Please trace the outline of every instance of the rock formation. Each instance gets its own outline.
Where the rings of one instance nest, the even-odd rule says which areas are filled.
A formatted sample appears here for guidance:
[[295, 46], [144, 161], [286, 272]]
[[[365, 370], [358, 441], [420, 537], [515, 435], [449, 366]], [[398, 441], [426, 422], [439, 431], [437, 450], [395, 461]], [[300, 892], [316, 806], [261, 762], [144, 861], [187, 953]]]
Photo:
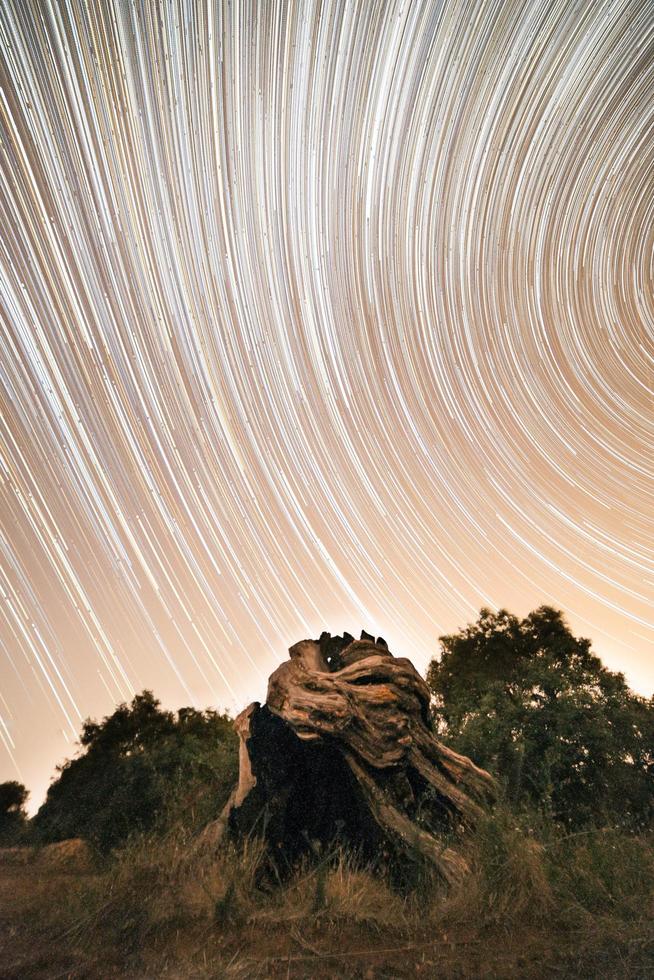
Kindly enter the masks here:
[[437, 739], [430, 724], [429, 689], [408, 659], [392, 656], [384, 640], [362, 632], [360, 640], [323, 633], [318, 641], [304, 640], [289, 648], [290, 658], [270, 675], [266, 704], [253, 703], [236, 718], [236, 726], [240, 739], [240, 778], [222, 814], [209, 833], [214, 840], [255, 835], [263, 837], [269, 859], [278, 874], [292, 867], [299, 856], [340, 843], [359, 854], [363, 861], [394, 868], [428, 864], [450, 884], [466, 873], [465, 860], [456, 848], [461, 836], [493, 794], [492, 778], [466, 758], [450, 750]]

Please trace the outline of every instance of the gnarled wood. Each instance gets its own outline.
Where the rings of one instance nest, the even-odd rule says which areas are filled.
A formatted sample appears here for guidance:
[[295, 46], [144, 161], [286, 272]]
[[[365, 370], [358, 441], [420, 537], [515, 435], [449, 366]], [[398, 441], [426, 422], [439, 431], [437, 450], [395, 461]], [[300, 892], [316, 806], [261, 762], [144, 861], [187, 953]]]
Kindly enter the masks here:
[[491, 776], [442, 744], [432, 732], [429, 713], [430, 690], [408, 659], [392, 656], [385, 642], [363, 633], [360, 640], [323, 634], [319, 641], [303, 640], [289, 649], [290, 658], [270, 676], [266, 705], [252, 704], [235, 720], [241, 743], [239, 781], [222, 814], [209, 833], [217, 840], [226, 832], [236, 837], [254, 833], [262, 834], [277, 868], [283, 868], [304, 852], [338, 841], [358, 851], [364, 859], [379, 862], [428, 862], [449, 883], [460, 878], [467, 866], [455, 847], [457, 835], [479, 815], [481, 806], [494, 794]]

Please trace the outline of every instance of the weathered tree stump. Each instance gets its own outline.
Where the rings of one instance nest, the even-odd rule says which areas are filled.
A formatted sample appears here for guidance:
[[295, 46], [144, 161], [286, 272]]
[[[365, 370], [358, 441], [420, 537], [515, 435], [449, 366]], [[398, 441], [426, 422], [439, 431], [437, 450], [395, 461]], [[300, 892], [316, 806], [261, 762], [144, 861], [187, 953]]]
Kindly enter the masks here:
[[408, 659], [392, 656], [384, 640], [363, 633], [360, 640], [323, 633], [319, 641], [303, 640], [289, 649], [290, 658], [270, 676], [266, 704], [253, 703], [235, 719], [240, 741], [240, 778], [223, 812], [208, 834], [213, 840], [259, 835], [265, 840], [267, 854], [279, 874], [292, 867], [300, 856], [340, 843], [372, 864], [396, 866], [427, 863], [450, 884], [460, 878], [468, 868], [455, 846], [465, 828], [471, 825], [493, 793], [493, 779], [469, 760], [444, 746], [435, 736], [430, 723], [428, 687]]

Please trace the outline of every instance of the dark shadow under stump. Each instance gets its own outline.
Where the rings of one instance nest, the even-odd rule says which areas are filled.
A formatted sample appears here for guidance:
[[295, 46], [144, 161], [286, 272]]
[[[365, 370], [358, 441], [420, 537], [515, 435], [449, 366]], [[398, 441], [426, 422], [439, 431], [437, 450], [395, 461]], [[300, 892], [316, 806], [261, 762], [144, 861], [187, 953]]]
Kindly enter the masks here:
[[255, 709], [250, 718], [250, 734], [246, 744], [252, 770], [256, 783], [241, 805], [231, 809], [227, 825], [231, 836], [237, 840], [251, 835], [264, 838], [267, 853], [273, 857], [280, 873], [293, 868], [304, 855], [323, 853], [331, 848], [345, 847], [366, 864], [375, 864], [383, 850], [384, 838], [356, 781], [339, 748], [327, 741], [301, 741], [286, 723], [264, 706]]

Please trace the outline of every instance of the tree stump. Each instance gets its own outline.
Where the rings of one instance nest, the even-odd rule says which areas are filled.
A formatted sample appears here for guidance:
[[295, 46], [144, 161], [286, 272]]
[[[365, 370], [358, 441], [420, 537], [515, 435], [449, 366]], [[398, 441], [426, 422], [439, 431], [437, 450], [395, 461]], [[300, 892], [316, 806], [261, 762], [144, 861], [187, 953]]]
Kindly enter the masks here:
[[270, 675], [266, 704], [253, 703], [238, 716], [235, 723], [240, 739], [240, 778], [221, 815], [207, 835], [215, 841], [226, 835], [237, 840], [253, 834], [264, 838], [267, 856], [279, 875], [291, 869], [302, 855], [340, 844], [375, 866], [403, 867], [427, 863], [449, 884], [459, 880], [468, 868], [456, 845], [463, 831], [474, 822], [482, 806], [493, 797], [493, 778], [466, 758], [450, 750], [436, 738], [430, 722], [430, 690], [408, 659], [392, 656], [384, 640], [362, 632], [360, 640], [323, 633], [318, 641], [304, 640], [289, 648], [290, 658]]

